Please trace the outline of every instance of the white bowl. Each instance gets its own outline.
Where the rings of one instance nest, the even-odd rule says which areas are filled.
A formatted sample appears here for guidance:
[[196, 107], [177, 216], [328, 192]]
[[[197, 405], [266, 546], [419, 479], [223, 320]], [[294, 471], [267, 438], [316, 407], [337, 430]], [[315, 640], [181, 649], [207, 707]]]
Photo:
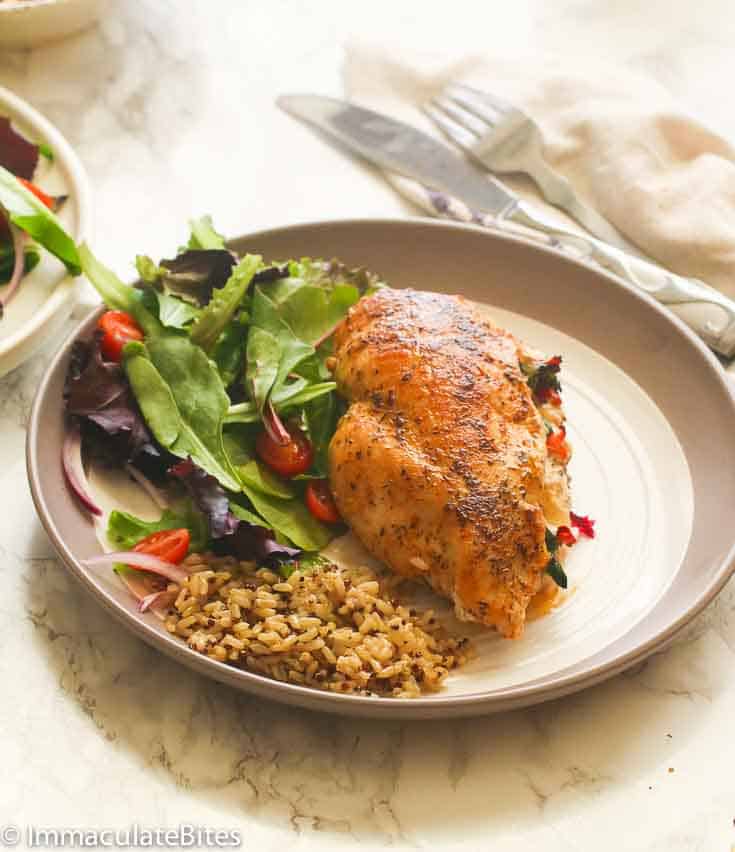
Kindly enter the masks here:
[[[72, 310], [76, 291], [75, 281], [67, 275], [61, 264], [41, 249], [41, 262], [26, 278], [0, 321], [0, 377], [24, 361], [65, 323]], [[68, 198], [58, 215], [62, 223], [77, 243], [88, 236], [87, 228], [90, 220], [91, 207], [89, 183], [81, 162], [67, 141], [53, 125], [27, 103], [6, 89], [0, 87], [0, 115], [9, 117], [17, 129], [31, 140], [47, 142], [54, 152], [54, 161], [41, 183], [55, 194], [68, 194]], [[0, 32], [4, 20], [0, 14]]]
[[98, 17], [102, 0], [19, 0], [0, 0], [0, 45], [12, 48], [25, 48], [62, 38], [79, 31], [92, 24]]

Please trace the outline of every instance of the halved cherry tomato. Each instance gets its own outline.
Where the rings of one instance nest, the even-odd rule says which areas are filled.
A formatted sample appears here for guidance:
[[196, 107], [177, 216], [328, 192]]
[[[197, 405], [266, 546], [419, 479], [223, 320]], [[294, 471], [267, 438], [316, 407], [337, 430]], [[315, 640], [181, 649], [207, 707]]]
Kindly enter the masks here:
[[153, 533], [144, 538], [134, 546], [133, 551], [151, 555], [170, 563], [178, 564], [186, 557], [190, 544], [190, 531], [186, 528], [166, 530]]
[[54, 199], [28, 180], [21, 178], [17, 179], [31, 192], [46, 206], [50, 209], [53, 209], [54, 203]]
[[305, 492], [305, 500], [307, 507], [313, 516], [318, 520], [327, 523], [337, 523], [341, 518], [328, 485], [327, 479], [318, 480], [310, 481]]
[[101, 344], [101, 351], [107, 360], [117, 362], [121, 360], [123, 347], [130, 341], [141, 341], [144, 337], [143, 332], [131, 315], [121, 311], [108, 311], [103, 314], [98, 322], [98, 327], [103, 333]]
[[549, 454], [553, 456], [562, 462], [568, 461], [570, 454], [570, 448], [566, 441], [566, 432], [563, 426], [560, 429], [549, 434], [546, 441]]
[[556, 535], [557, 541], [561, 544], [571, 547], [575, 544], [577, 540], [570, 528], [567, 526], [560, 526], [557, 528]]
[[265, 430], [257, 436], [256, 443], [256, 450], [258, 454], [268, 467], [281, 476], [290, 477], [306, 472], [312, 464], [313, 456], [313, 449], [309, 440], [298, 427], [286, 426], [287, 430], [292, 439], [285, 445], [278, 444]]

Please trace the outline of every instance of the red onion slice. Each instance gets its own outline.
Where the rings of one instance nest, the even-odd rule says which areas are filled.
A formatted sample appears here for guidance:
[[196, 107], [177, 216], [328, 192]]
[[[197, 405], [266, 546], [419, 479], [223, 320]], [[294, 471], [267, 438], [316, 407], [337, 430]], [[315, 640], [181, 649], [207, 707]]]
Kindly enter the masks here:
[[271, 400], [269, 399], [263, 412], [263, 425], [270, 438], [276, 443], [282, 446], [288, 445], [292, 440], [291, 436], [285, 428], [276, 411]]
[[149, 609], [159, 616], [163, 616], [176, 599], [178, 595], [178, 591], [159, 590], [144, 597], [139, 604], [139, 611], [144, 612]]
[[161, 509], [165, 509], [169, 507], [169, 502], [166, 496], [161, 489], [157, 488], [146, 476], [131, 464], [125, 464], [125, 471], [142, 487], [151, 498]]
[[68, 429], [62, 449], [62, 465], [67, 482], [73, 492], [86, 509], [96, 516], [102, 515], [102, 510], [94, 501], [89, 493], [89, 486], [82, 462], [81, 447], [81, 434], [78, 424], [74, 423]]
[[0, 300], [0, 317], [15, 293], [23, 277], [24, 265], [24, 251], [25, 233], [8, 221], [9, 228], [12, 238], [14, 254], [14, 264], [12, 274]]
[[119, 564], [123, 564], [136, 569], [150, 572], [179, 584], [183, 583], [189, 576], [186, 570], [180, 566], [167, 562], [149, 554], [133, 551], [122, 551], [102, 554], [83, 561], [84, 565], [91, 568]]

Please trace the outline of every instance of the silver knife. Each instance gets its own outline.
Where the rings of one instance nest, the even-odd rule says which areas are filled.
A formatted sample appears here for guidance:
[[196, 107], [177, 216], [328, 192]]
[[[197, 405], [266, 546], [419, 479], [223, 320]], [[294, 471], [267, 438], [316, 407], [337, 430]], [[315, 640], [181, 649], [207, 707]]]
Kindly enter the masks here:
[[552, 237], [558, 247], [587, 257], [664, 304], [676, 308], [676, 313], [715, 351], [726, 357], [735, 356], [735, 302], [697, 279], [683, 277], [670, 272], [651, 261], [625, 252], [591, 236], [580, 234], [559, 224], [482, 170], [431, 136], [407, 124], [339, 99], [306, 94], [280, 96], [276, 102], [284, 111], [317, 127], [379, 167], [415, 180], [458, 199], [473, 210], [490, 215], [497, 226], [512, 223]]

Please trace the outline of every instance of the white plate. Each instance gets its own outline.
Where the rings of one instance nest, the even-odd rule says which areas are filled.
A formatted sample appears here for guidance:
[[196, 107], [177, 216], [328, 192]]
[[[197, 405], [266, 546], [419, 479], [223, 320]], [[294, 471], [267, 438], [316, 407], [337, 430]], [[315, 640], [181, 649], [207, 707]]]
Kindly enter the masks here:
[[[735, 502], [735, 398], [717, 361], [681, 322], [645, 296], [606, 275], [546, 249], [470, 227], [431, 221], [367, 221], [317, 223], [267, 231], [234, 241], [237, 249], [258, 250], [271, 259], [295, 256], [339, 256], [350, 265], [366, 264], [394, 285], [457, 293], [492, 306], [494, 319], [533, 346], [564, 357], [562, 381], [574, 456], [571, 464], [573, 507], [597, 520], [597, 538], [578, 542], [567, 564], [571, 589], [552, 613], [529, 624], [523, 637], [513, 642], [465, 624], [455, 628], [473, 633], [477, 658], [449, 676], [446, 687], [436, 694], [405, 700], [338, 695], [277, 682], [203, 657], [169, 634], [152, 614], [140, 615], [126, 590], [111, 577], [85, 568], [80, 561], [101, 549], [92, 524], [71, 500], [57, 465], [63, 436], [62, 389], [71, 341], [67, 342], [41, 384], [28, 432], [29, 472], [33, 496], [42, 521], [67, 567], [110, 611], [140, 637], [202, 673], [264, 697], [344, 714], [405, 718], [439, 718], [508, 709], [554, 698], [622, 671], [666, 643], [708, 603], [731, 575], [735, 562], [734, 535], [722, 514]], [[368, 559], [347, 541], [332, 545], [338, 559]], [[96, 320], [92, 315], [76, 333], [89, 336]], [[122, 507], [128, 498], [116, 491], [114, 497]]]
[[[41, 262], [23, 281], [0, 321], [0, 377], [24, 361], [56, 331], [61, 327], [72, 311], [76, 284], [66, 273], [62, 264], [41, 248]], [[31, 106], [8, 90], [0, 87], [0, 116], [9, 117], [15, 128], [31, 141], [48, 143], [54, 153], [54, 162], [50, 163], [41, 157], [35, 179], [44, 190], [53, 195], [68, 194], [68, 198], [58, 214], [63, 225], [76, 242], [87, 238], [91, 212], [90, 190], [88, 180], [81, 162], [69, 144], [55, 127]]]

